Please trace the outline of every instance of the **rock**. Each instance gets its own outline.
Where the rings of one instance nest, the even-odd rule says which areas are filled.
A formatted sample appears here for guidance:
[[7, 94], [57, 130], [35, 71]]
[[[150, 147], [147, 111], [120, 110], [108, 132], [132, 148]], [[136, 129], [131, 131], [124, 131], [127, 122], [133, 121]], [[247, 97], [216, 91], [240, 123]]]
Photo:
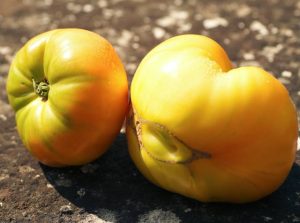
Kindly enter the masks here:
[[86, 192], [85, 188], [80, 188], [77, 192], [78, 195], [81, 199], [86, 193]]
[[236, 12], [237, 16], [243, 18], [241, 17], [245, 17], [248, 16], [251, 12], [251, 8], [249, 6], [245, 5], [241, 5], [237, 11], [236, 9]]
[[3, 179], [4, 180], [10, 177], [9, 176], [8, 174], [0, 174], [0, 183]]
[[193, 210], [190, 208], [188, 208], [183, 211], [186, 213], [191, 212]]
[[99, 216], [108, 223], [113, 222], [117, 222], [117, 213], [116, 213], [113, 211], [103, 208], [97, 211], [98, 216]]
[[0, 54], [4, 55], [11, 54], [12, 51], [10, 47], [6, 46], [0, 46]]
[[269, 32], [265, 25], [264, 25], [259, 21], [256, 20], [252, 22], [250, 26], [250, 30], [258, 32], [261, 36], [265, 36], [269, 34]]
[[264, 216], [263, 217], [264, 221], [267, 222], [272, 221], [274, 219], [272, 217]]
[[177, 28], [178, 33], [183, 33], [188, 31], [191, 30], [192, 26], [192, 24], [190, 23], [180, 23], [178, 29]]
[[165, 223], [180, 223], [181, 221], [173, 212], [169, 211], [165, 211], [161, 209], [157, 209], [155, 210], [149, 211], [148, 213], [144, 214], [139, 217], [138, 223], [160, 223], [158, 222]]
[[83, 7], [83, 12], [88, 13], [92, 12], [94, 10], [94, 6], [90, 4], [85, 4]]
[[244, 59], [247, 60], [254, 60], [255, 58], [254, 54], [250, 52], [246, 53], [244, 53], [243, 56]]
[[282, 44], [278, 44], [275, 46], [265, 46], [263, 49], [263, 50], [261, 54], [266, 57], [269, 62], [272, 63], [274, 61], [274, 57], [283, 49], [283, 45]]
[[159, 27], [154, 27], [152, 30], [152, 32], [155, 38], [157, 39], [161, 39], [166, 33], [167, 32], [163, 29]]
[[118, 45], [122, 46], [123, 47], [127, 47], [129, 43], [133, 36], [132, 32], [131, 32], [127, 30], [122, 30], [121, 35], [117, 40]]
[[62, 206], [61, 206], [59, 210], [61, 212], [59, 213], [66, 214], [72, 214], [73, 212], [73, 210], [71, 206], [69, 205], [64, 205]]
[[203, 22], [203, 24], [204, 28], [208, 29], [212, 29], [216, 28], [220, 26], [224, 27], [228, 26], [228, 21], [225, 19], [220, 17], [216, 17], [216, 18], [209, 19], [205, 19]]
[[0, 113], [0, 118], [2, 121], [6, 121], [7, 119], [7, 117], [5, 115], [1, 114]]
[[283, 77], [289, 78], [292, 77], [292, 73], [290, 71], [286, 71], [286, 70], [282, 72], [281, 75]]
[[32, 167], [26, 165], [25, 166], [21, 166], [19, 167], [19, 171], [22, 175], [23, 174], [29, 173], [35, 171]]
[[135, 71], [137, 67], [136, 63], [129, 63], [125, 66], [127, 71], [129, 74], [134, 74]]
[[104, 219], [101, 219], [97, 216], [93, 214], [88, 214], [84, 219], [78, 222], [79, 223], [113, 223], [113, 222], [102, 220]]
[[54, 188], [53, 185], [52, 185], [48, 183], [46, 185], [47, 188], [52, 188], [50, 189]]
[[104, 8], [108, 6], [108, 4], [106, 0], [99, 0], [97, 4], [100, 8]]
[[163, 17], [159, 19], [156, 21], [157, 25], [161, 26], [162, 27], [169, 27], [176, 24], [176, 18], [170, 16], [166, 16], [164, 17]]

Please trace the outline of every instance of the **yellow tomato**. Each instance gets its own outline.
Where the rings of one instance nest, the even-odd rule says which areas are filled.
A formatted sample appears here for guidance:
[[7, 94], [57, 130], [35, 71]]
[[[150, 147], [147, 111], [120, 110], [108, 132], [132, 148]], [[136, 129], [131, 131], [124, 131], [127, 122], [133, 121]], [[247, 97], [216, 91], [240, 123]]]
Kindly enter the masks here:
[[244, 67], [233, 69], [231, 64], [224, 50], [214, 41], [206, 37], [198, 35], [183, 35], [166, 40], [148, 53], [139, 66], [133, 79], [131, 88], [132, 110], [127, 126], [127, 134], [130, 155], [138, 168], [150, 181], [163, 188], [204, 202], [215, 201], [240, 203], [253, 201], [261, 198], [276, 190], [283, 182], [289, 173], [295, 157], [297, 138], [297, 120], [295, 108], [285, 87], [274, 77], [259, 67]]
[[76, 29], [58, 29], [41, 34], [33, 38], [21, 48], [15, 57], [10, 68], [7, 84], [7, 92], [9, 101], [16, 113], [16, 119], [18, 131], [23, 142], [30, 152], [43, 163], [50, 166], [57, 166], [80, 165], [94, 160], [106, 150], [119, 132], [128, 107], [128, 88], [126, 74], [120, 59], [109, 42], [95, 33], [86, 30]]

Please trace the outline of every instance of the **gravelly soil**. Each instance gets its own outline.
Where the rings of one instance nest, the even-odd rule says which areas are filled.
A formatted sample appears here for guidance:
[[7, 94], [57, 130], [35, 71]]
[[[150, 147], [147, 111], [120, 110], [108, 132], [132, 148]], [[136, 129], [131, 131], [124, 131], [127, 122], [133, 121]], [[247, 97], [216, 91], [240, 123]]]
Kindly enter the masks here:
[[70, 1], [46, 0], [1, 0], [0, 5], [0, 222], [208, 222], [300, 222], [300, 152], [287, 180], [279, 190], [261, 201], [245, 205], [205, 204], [170, 193], [158, 188], [146, 181], [136, 169], [128, 156], [125, 136], [121, 133], [108, 152], [96, 161], [86, 166], [62, 169], [51, 168], [41, 165], [28, 154], [17, 135], [13, 113], [8, 104], [5, 88], [6, 76], [14, 53], [31, 37], [46, 30], [65, 27], [79, 27], [94, 31], [105, 37], [115, 46], [125, 65], [130, 81], [139, 61], [153, 46], [165, 39], [178, 34], [193, 33], [208, 35], [221, 43], [236, 66], [251, 65], [258, 65], [273, 73], [288, 89], [299, 111], [300, 109], [300, 1], [294, 0], [237, 1], [199, 0], [152, 1], [140, 0], [124, 1], [120, 0]]

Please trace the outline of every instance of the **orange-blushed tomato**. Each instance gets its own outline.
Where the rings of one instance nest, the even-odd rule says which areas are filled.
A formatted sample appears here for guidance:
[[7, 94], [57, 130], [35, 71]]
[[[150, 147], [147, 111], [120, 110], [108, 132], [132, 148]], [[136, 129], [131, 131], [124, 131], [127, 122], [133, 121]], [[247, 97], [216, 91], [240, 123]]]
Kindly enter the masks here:
[[128, 87], [126, 73], [120, 59], [112, 46], [107, 40], [95, 33], [80, 29], [57, 29], [38, 35], [27, 42], [17, 53], [11, 65], [7, 82], [7, 92], [9, 101], [15, 112], [18, 132], [24, 144], [34, 157], [44, 164], [51, 166], [57, 166], [80, 165], [92, 161], [105, 152], [115, 137], [119, 132], [128, 107]]
[[170, 191], [205, 202], [224, 202], [243, 203], [257, 200], [273, 192], [283, 183], [289, 172], [295, 158], [297, 139], [297, 119], [296, 110], [285, 87], [272, 75], [258, 67], [247, 67], [233, 68], [230, 61], [221, 46], [211, 39], [198, 35], [182, 35], [170, 39], [160, 44], [148, 53], [140, 64], [134, 76], [131, 88], [132, 110], [127, 123], [127, 135], [130, 154], [135, 164], [145, 177], [157, 185]]

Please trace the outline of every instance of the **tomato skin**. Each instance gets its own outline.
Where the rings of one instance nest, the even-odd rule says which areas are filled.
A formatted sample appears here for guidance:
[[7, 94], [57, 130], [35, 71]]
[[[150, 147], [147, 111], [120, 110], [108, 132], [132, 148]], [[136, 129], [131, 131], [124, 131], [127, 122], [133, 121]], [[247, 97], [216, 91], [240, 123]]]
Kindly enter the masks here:
[[165, 41], [149, 52], [141, 62], [134, 76], [131, 87], [132, 111], [127, 122], [127, 136], [130, 155], [137, 167], [148, 180], [165, 189], [205, 202], [222, 202], [243, 203], [257, 200], [275, 191], [285, 180], [291, 168], [295, 158], [298, 132], [296, 110], [285, 87], [275, 78], [264, 70], [257, 67], [242, 67], [233, 69], [225, 52], [216, 42], [206, 37], [198, 35], [182, 35]]
[[[128, 108], [128, 87], [126, 73], [118, 56], [109, 42], [95, 33], [80, 29], [57, 29], [38, 35], [27, 42], [17, 53], [10, 68], [7, 83], [7, 92], [10, 104], [15, 109], [17, 128], [20, 136], [27, 149], [41, 162], [50, 166], [64, 166], [85, 164], [95, 159], [105, 152], [119, 132]], [[50, 89], [46, 99], [36, 93], [33, 82], [39, 83], [46, 80]]]

